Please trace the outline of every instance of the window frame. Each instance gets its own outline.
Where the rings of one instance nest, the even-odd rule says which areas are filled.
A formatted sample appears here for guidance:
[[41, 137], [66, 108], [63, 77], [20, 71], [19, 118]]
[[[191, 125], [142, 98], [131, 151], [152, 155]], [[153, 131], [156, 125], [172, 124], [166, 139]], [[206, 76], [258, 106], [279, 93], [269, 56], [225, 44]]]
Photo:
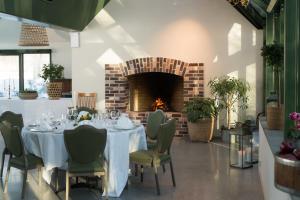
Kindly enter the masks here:
[[19, 92], [24, 90], [24, 54], [49, 54], [50, 58], [50, 64], [52, 64], [52, 50], [50, 49], [15, 49], [11, 50], [0, 50], [0, 56], [18, 56], [19, 58]]

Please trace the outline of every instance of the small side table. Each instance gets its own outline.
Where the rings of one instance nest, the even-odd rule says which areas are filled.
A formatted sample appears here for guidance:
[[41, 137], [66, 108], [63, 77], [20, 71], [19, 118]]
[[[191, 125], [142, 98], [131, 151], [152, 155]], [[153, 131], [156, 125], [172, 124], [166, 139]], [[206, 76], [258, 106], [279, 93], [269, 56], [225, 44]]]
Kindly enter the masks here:
[[233, 167], [243, 169], [249, 168], [253, 167], [253, 151], [252, 146], [253, 148], [252, 141], [252, 134], [245, 128], [242, 127], [235, 130], [230, 130], [229, 149], [229, 162], [231, 167]]

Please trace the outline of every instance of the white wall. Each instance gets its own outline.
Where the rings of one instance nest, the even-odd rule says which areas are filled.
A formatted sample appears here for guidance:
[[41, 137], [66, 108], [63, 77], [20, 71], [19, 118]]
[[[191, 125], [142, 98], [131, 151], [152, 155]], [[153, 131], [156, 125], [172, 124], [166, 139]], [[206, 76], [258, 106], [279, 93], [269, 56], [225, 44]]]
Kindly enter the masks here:
[[50, 46], [46, 47], [22, 47], [18, 46], [19, 36], [20, 38], [21, 23], [16, 21], [8, 20], [4, 19], [0, 19], [0, 50], [7, 49], [53, 49], [52, 58], [52, 62], [54, 63], [63, 65], [65, 68], [65, 74], [64, 74], [66, 78], [72, 78], [72, 68], [71, 64], [72, 58], [70, 44], [69, 33], [63, 31], [47, 28], [48, 37]]
[[[96, 91], [99, 96], [98, 108], [104, 109], [104, 88], [105, 76], [104, 65], [108, 63], [118, 63], [135, 58], [150, 56], [168, 57], [182, 60], [188, 62], [203, 62], [205, 66], [205, 84], [213, 77], [228, 74], [247, 79], [252, 85], [252, 91], [249, 110], [246, 115], [254, 115], [262, 110], [262, 60], [259, 54], [263, 39], [263, 33], [252, 25], [226, 1], [222, 0], [112, 0], [80, 34], [80, 48], [72, 48], [72, 65], [73, 89], [79, 91]], [[204, 94], [209, 95], [207, 86]]]

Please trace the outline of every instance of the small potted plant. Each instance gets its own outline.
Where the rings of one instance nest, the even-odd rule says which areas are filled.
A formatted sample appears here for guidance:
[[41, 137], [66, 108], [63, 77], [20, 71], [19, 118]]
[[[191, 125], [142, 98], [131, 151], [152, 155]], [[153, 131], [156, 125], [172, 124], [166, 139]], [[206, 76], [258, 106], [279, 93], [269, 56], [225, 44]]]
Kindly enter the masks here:
[[284, 50], [283, 46], [274, 42], [275, 43], [264, 46], [261, 50], [261, 55], [265, 58], [267, 65], [267, 67], [271, 67], [273, 74], [272, 74], [274, 82], [273, 81], [273, 86], [276, 104], [269, 103], [267, 107], [267, 122], [269, 129], [283, 129], [283, 120], [284, 122], [283, 113], [283, 108], [281, 105], [281, 92], [280, 75], [282, 71], [283, 67], [284, 54]]
[[20, 91], [19, 94], [19, 98], [25, 100], [36, 99], [38, 96], [38, 94], [36, 90], [25, 89], [24, 91]]
[[64, 67], [60, 65], [56, 64], [49, 64], [47, 65], [45, 64], [42, 69], [42, 71], [40, 75], [40, 77], [44, 79], [44, 80], [47, 84], [47, 91], [49, 98], [50, 99], [55, 100], [53, 99], [58, 99], [61, 97], [62, 89], [62, 83], [61, 79], [63, 78]]
[[214, 118], [217, 112], [217, 108], [216, 108], [214, 100], [209, 98], [194, 98], [186, 103], [184, 107], [184, 111], [187, 115], [187, 119], [189, 138], [190, 136], [191, 141], [197, 141], [208, 142], [212, 139], [213, 133], [214, 122]]

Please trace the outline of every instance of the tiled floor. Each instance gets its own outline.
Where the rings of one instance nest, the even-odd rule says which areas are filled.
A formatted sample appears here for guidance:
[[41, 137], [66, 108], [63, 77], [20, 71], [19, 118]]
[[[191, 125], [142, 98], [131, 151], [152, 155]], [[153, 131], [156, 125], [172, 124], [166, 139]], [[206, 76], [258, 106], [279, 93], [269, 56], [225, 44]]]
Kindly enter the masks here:
[[[169, 167], [164, 175], [160, 169], [159, 176], [161, 191], [161, 196], [156, 195], [154, 176], [150, 170], [145, 169], [144, 183], [141, 184], [138, 177], [131, 177], [128, 191], [125, 189], [120, 198], [112, 198], [110, 199], [131, 200], [139, 200], [144, 199], [149, 200], [153, 199], [168, 200], [170, 199], [187, 200], [262, 200], [263, 196], [258, 174], [257, 166], [251, 169], [242, 170], [230, 168], [228, 162], [228, 152], [226, 147], [212, 143], [207, 144], [203, 143], [192, 143], [183, 138], [176, 138], [174, 141], [172, 151], [177, 187], [173, 189]], [[55, 195], [45, 182], [40, 188], [37, 184], [35, 176], [31, 174], [27, 183], [25, 199], [32, 200], [38, 199], [45, 200], [49, 200], [64, 199], [64, 192], [59, 193], [59, 197]], [[22, 179], [20, 171], [13, 170], [9, 181], [8, 194], [4, 194], [0, 189], [0, 199], [16, 200], [20, 200]], [[71, 189], [70, 199], [77, 200], [101, 199], [100, 193], [94, 190], [84, 189]], [[0, 145], [2, 151], [3, 143], [1, 140]]]

